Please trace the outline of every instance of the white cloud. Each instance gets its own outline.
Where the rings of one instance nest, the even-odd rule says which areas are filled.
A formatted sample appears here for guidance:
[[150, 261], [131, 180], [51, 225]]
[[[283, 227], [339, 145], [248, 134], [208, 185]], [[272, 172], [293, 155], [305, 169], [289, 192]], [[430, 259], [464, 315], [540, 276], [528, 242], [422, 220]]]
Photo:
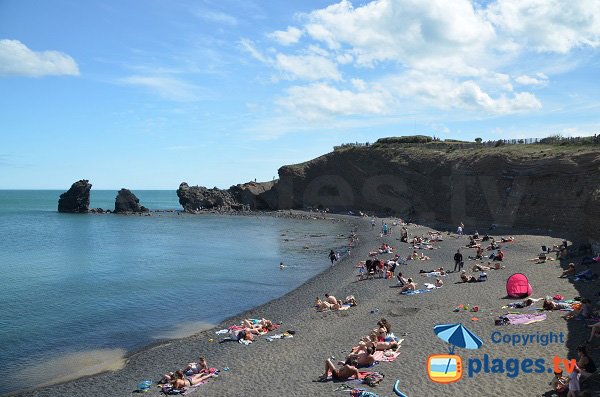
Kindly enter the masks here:
[[199, 99], [198, 93], [199, 89], [193, 85], [176, 78], [167, 76], [149, 76], [133, 75], [119, 80], [120, 83], [135, 86], [144, 87], [166, 99], [170, 100], [183, 102], [194, 101]]
[[529, 75], [523, 75], [519, 76], [514, 80], [518, 83], [522, 85], [535, 85], [539, 86], [547, 84], [548, 80], [546, 75], [542, 73], [540, 73], [536, 75], [538, 77], [527, 76]]
[[410, 98], [414, 98], [427, 105], [444, 109], [461, 109], [475, 111], [482, 111], [494, 114], [508, 114], [541, 109], [542, 105], [539, 100], [532, 94], [528, 92], [519, 92], [509, 95], [503, 93], [494, 97], [484, 90], [473, 80], [458, 82], [440, 75], [432, 76], [417, 72], [412, 72], [400, 77], [390, 79], [385, 86], [395, 90], [395, 95]]
[[58, 51], [45, 51], [39, 52], [33, 51], [18, 40], [1, 39], [0, 42], [0, 75], [17, 75], [33, 77], [39, 77], [49, 75], [79, 75], [79, 71], [78, 66], [71, 56]]
[[287, 97], [279, 99], [279, 104], [304, 119], [311, 120], [316, 120], [334, 115], [353, 116], [369, 114], [376, 114], [380, 115], [387, 114], [393, 104], [393, 98], [383, 90], [375, 88], [370, 91], [363, 91], [359, 92], [339, 89], [324, 83], [315, 83], [307, 86], [296, 86], [292, 87], [287, 90]]
[[588, 46], [597, 48], [600, 44], [600, 3], [596, 0], [578, 0], [573, 2], [558, 0], [498, 0], [489, 6], [485, 13], [488, 19], [523, 47], [531, 47], [538, 51], [545, 52], [567, 53], [574, 48]]
[[349, 47], [358, 64], [364, 66], [372, 66], [378, 62], [391, 61], [407, 65], [429, 59], [452, 58], [457, 62], [464, 57], [471, 58], [474, 51], [479, 53], [494, 36], [493, 26], [476, 11], [468, 0], [457, 0], [450, 2], [443, 0], [424, 1], [402, 0], [376, 0], [355, 9], [349, 1], [344, 0], [324, 9], [314, 11], [306, 16], [308, 21], [305, 27], [308, 35], [315, 40], [323, 42], [332, 50], [338, 50]]
[[298, 42], [303, 33], [300, 29], [293, 27], [288, 27], [288, 29], [284, 31], [276, 31], [269, 34], [268, 36], [275, 40], [282, 45], [287, 46]]
[[325, 79], [334, 80], [340, 80], [341, 76], [335, 63], [323, 57], [310, 55], [304, 56], [290, 56], [282, 54], [277, 54], [276, 59], [276, 67], [286, 75], [289, 79], [302, 79], [310, 81]]

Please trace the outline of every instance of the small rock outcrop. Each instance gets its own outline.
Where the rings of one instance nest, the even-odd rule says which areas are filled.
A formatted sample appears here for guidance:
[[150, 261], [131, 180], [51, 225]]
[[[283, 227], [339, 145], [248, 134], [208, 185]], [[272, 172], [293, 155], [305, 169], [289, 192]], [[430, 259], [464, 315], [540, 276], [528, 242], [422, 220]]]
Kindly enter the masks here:
[[203, 210], [239, 210], [243, 209], [242, 204], [235, 199], [229, 190], [222, 190], [215, 187], [211, 189], [201, 186], [194, 186], [190, 187], [187, 183], [183, 182], [180, 185], [177, 191], [180, 203], [186, 212], [195, 212]]
[[90, 191], [92, 186], [88, 180], [82, 179], [72, 184], [72, 185], [68, 191], [60, 195], [58, 203], [58, 212], [69, 213], [89, 213], [90, 197]]
[[118, 193], [115, 200], [115, 204], [114, 213], [132, 213], [149, 212], [148, 208], [144, 207], [145, 206], [139, 204], [139, 200], [130, 190], [122, 188]]

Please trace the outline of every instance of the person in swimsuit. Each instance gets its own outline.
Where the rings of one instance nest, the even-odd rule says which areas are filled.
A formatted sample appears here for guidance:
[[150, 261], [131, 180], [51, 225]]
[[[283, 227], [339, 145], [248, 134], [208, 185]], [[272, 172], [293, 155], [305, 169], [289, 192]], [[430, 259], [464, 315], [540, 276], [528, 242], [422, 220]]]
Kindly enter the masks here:
[[176, 390], [181, 390], [191, 386], [196, 385], [207, 379], [211, 378], [214, 375], [210, 373], [200, 373], [189, 376], [185, 376], [181, 370], [177, 370], [174, 375], [175, 379], [171, 381], [172, 388]]
[[325, 370], [324, 374], [319, 377], [319, 381], [326, 381], [328, 377], [328, 373], [331, 372], [332, 374], [332, 379], [338, 381], [344, 381], [354, 376], [357, 379], [359, 379], [359, 372], [357, 368], [358, 363], [356, 358], [350, 358], [345, 361], [344, 365], [337, 369], [331, 360], [332, 359], [327, 359], [325, 363]]

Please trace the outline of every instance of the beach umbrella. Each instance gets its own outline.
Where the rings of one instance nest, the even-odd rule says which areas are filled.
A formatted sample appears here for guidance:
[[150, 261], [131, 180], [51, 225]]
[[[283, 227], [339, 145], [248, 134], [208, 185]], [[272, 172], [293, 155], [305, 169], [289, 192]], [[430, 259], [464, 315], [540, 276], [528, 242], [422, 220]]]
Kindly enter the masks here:
[[[439, 338], [456, 347], [471, 349], [478, 349], [483, 343], [481, 339], [471, 331], [461, 324], [445, 324], [441, 325], [434, 326], [434, 332]], [[452, 352], [454, 348], [450, 348]]]

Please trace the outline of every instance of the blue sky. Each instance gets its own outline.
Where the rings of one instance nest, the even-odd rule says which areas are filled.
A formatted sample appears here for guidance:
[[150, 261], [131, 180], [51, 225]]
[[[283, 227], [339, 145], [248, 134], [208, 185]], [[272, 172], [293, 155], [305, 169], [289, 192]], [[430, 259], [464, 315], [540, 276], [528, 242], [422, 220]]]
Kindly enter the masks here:
[[473, 1], [464, 0], [288, 1], [122, 0], [118, 1], [34, 0], [0, 0], [0, 189], [64, 189], [77, 179], [88, 178], [96, 189], [176, 189], [180, 182], [223, 188], [246, 180], [272, 180], [281, 165], [305, 161], [330, 151], [335, 144], [418, 133], [465, 140], [548, 136], [557, 133], [567, 136], [600, 134], [600, 1], [517, 0]]

